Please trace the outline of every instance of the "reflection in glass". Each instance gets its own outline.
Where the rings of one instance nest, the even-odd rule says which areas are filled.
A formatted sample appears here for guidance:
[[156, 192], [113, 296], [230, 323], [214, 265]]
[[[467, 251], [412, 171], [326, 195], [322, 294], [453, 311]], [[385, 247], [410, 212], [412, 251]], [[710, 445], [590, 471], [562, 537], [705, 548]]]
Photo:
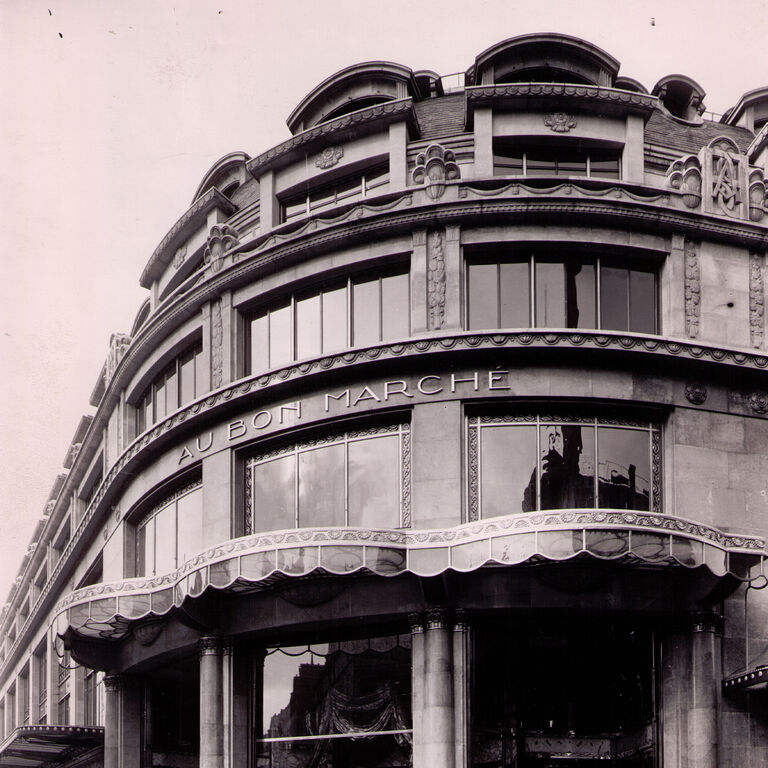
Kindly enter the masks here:
[[565, 326], [565, 289], [564, 268], [562, 263], [537, 260], [535, 267], [535, 281], [536, 299], [535, 314], [537, 327], [552, 327], [561, 328]]
[[566, 328], [596, 328], [596, 302], [595, 263], [577, 260], [566, 262]]
[[[308, 768], [321, 765], [330, 768], [347, 768], [351, 766], [410, 766], [411, 722], [411, 677], [410, 636], [404, 636], [281, 648], [270, 651], [264, 660], [261, 733], [263, 737], [258, 749], [257, 765], [272, 768]], [[324, 735], [336, 735], [334, 739], [310, 738]], [[396, 731], [386, 736], [377, 736], [380, 731]]]
[[[594, 427], [564, 424], [562, 425], [545, 425], [540, 428], [541, 459], [540, 464], [540, 509], [585, 508], [594, 507]], [[537, 507], [529, 502], [533, 490], [530, 484], [524, 504], [527, 512]]]
[[399, 460], [400, 448], [398, 435], [389, 435], [370, 439], [349, 442], [349, 525], [365, 527], [382, 527], [395, 528], [399, 526], [399, 493], [400, 473]]
[[[536, 464], [536, 428], [532, 426], [518, 426], [512, 427], [485, 427], [481, 431], [482, 481], [481, 494], [483, 518], [505, 515], [528, 510], [525, 506], [524, 496], [528, 491], [530, 468]], [[534, 481], [533, 504], [535, 509], [535, 481]]]
[[299, 457], [299, 498], [298, 511], [299, 527], [323, 526], [344, 526], [345, 494], [344, 461], [345, 445], [339, 444], [300, 452]]
[[598, 431], [599, 459], [598, 481], [599, 485], [599, 505], [603, 507], [642, 510], [650, 510], [650, 461], [648, 437], [647, 432], [636, 430], [600, 426]]
[[258, 531], [275, 530], [294, 527], [296, 522], [295, 511], [295, 455], [290, 455], [253, 466], [253, 491], [254, 529]]

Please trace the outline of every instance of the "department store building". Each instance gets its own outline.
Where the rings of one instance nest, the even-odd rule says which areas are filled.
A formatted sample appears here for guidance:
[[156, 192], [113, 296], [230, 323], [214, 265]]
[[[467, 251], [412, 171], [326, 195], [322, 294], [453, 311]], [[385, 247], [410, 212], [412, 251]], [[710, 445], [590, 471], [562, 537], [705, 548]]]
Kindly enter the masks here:
[[536, 34], [510, 38], [480, 53], [462, 76], [447, 77], [380, 60], [351, 66], [322, 81], [288, 116], [289, 139], [255, 156], [232, 151], [209, 170], [139, 276], [148, 293], [129, 334], [115, 333], [91, 398], [93, 413], [80, 421], [0, 622], [0, 768], [335, 768], [768, 767], [768, 595], [765, 567], [768, 526], [768, 358], [765, 305], [768, 240], [768, 87], [748, 92], [722, 118], [706, 112], [704, 88], [685, 74], [664, 76], [649, 92], [601, 48], [566, 35]]

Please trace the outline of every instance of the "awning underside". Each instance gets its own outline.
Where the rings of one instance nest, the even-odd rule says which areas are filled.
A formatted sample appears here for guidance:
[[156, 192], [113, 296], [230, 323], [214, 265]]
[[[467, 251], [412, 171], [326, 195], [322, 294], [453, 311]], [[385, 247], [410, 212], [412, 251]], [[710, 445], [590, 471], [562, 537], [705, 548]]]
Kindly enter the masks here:
[[104, 736], [103, 727], [94, 727], [39, 725], [17, 727], [0, 745], [0, 766], [16, 768], [34, 768], [52, 763], [64, 762], [97, 747], [103, 746]]

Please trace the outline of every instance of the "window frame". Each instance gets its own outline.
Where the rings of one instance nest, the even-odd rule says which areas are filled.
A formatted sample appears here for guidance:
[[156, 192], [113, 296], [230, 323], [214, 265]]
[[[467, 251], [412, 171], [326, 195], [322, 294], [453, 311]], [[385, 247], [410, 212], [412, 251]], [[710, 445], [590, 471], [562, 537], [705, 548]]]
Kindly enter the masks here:
[[[561, 508], [541, 509], [541, 427], [548, 425], [576, 425], [594, 428], [594, 506], [577, 508], [586, 512], [613, 508], [600, 506], [599, 490], [600, 458], [598, 433], [600, 427], [625, 429], [648, 433], [649, 496], [648, 513], [662, 514], [663, 510], [662, 440], [660, 420], [643, 415], [638, 418], [596, 415], [584, 415], [564, 410], [547, 413], [543, 410], [510, 411], [497, 409], [469, 413], [465, 415], [465, 448], [466, 464], [465, 499], [468, 522], [493, 519], [493, 517], [484, 518], [482, 514], [482, 479], [481, 431], [483, 427], [491, 427], [523, 425], [535, 428], [536, 436], [535, 451], [536, 461], [533, 472], [536, 478], [536, 507], [529, 511], [512, 512], [508, 514], [537, 514], [557, 511]], [[645, 510], [621, 509], [627, 512], [642, 512]]]
[[[566, 328], [576, 330], [601, 330], [632, 333], [649, 333], [627, 329], [603, 327], [603, 303], [602, 294], [603, 270], [619, 268], [631, 273], [651, 274], [653, 278], [653, 307], [651, 313], [654, 329], [649, 335], [658, 335], [662, 334], [660, 304], [660, 279], [661, 265], [653, 260], [627, 256], [601, 248], [589, 249], [564, 243], [562, 249], [555, 243], [522, 248], [514, 247], [505, 248], [503, 244], [472, 245], [464, 248], [464, 282], [466, 299], [464, 303], [464, 327], [466, 331], [501, 330], [507, 327], [501, 324], [501, 266], [505, 264], [527, 264], [528, 326], [519, 326], [528, 329], [548, 328], [555, 326], [537, 325], [536, 315], [537, 307], [537, 264], [548, 263], [562, 264], [564, 270], [575, 257], [594, 263], [594, 299], [595, 327], [579, 326], [568, 326], [567, 312], [568, 308], [565, 298], [563, 303]], [[470, 323], [472, 299], [470, 269], [477, 265], [496, 265], [496, 325], [488, 328], [473, 327]], [[627, 302], [627, 317], [631, 318], [632, 298], [628, 287]]]
[[[493, 167], [493, 175], [498, 177], [511, 176], [535, 177], [582, 178], [607, 181], [623, 181], [623, 145], [593, 140], [549, 141], [544, 142], [538, 137], [524, 137], [494, 137], [492, 149]], [[539, 152], [544, 156], [540, 162], [545, 162], [549, 152], [554, 170], [541, 172], [534, 171], [529, 173], [528, 162], [534, 160], [528, 156]], [[608, 175], [593, 172], [592, 163], [605, 159], [604, 155], [614, 155], [617, 166], [615, 173]], [[584, 162], [584, 173], [558, 172], [558, 163], [574, 162], [573, 158], [567, 161], [560, 156], [571, 152], [580, 163], [582, 158]], [[519, 151], [519, 164], [510, 165], [509, 160], [518, 160], [517, 155], [505, 154]], [[505, 170], [512, 167], [520, 170], [513, 172]]]

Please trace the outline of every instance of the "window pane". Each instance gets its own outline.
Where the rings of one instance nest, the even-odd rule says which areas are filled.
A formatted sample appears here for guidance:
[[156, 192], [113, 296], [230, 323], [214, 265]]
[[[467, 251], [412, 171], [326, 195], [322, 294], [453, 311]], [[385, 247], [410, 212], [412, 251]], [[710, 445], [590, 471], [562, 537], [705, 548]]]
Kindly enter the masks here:
[[170, 414], [178, 408], [178, 378], [175, 363], [173, 369], [168, 374], [165, 387], [166, 395], [166, 414]]
[[594, 486], [595, 472], [594, 449], [594, 427], [578, 425], [554, 425], [541, 425], [540, 432], [541, 460], [540, 501], [540, 509], [560, 509], [594, 507]]
[[409, 337], [410, 319], [409, 296], [409, 275], [406, 273], [382, 278], [381, 282], [382, 300], [382, 341]]
[[586, 156], [574, 151], [572, 152], [564, 152], [558, 157], [557, 164], [557, 171], [558, 175], [575, 176], [586, 176], [587, 170]]
[[375, 280], [353, 284], [353, 342], [355, 346], [362, 346], [380, 342], [379, 325], [380, 309], [379, 302], [379, 280]]
[[601, 271], [601, 286], [600, 290], [601, 312], [601, 328], [613, 330], [628, 330], [628, 295], [627, 270], [602, 266]]
[[529, 300], [530, 292], [529, 259], [522, 261], [499, 264], [500, 294], [500, 328], [530, 328], [530, 311]]
[[150, 566], [150, 573], [147, 572], [148, 561], [151, 565], [151, 559], [148, 560], [147, 553], [147, 525], [143, 525], [136, 529], [136, 565], [135, 576], [142, 576], [151, 575], [152, 570]]
[[202, 489], [197, 489], [178, 499], [178, 564], [180, 565], [203, 549]]
[[648, 431], [607, 427], [598, 427], [599, 477], [599, 507], [644, 510], [650, 510], [650, 435]]
[[299, 527], [328, 526], [340, 526], [345, 524], [345, 484], [344, 445], [340, 444], [300, 452], [299, 457]]
[[596, 153], [590, 156], [590, 175], [596, 177], [618, 179], [620, 176], [620, 161], [618, 156], [611, 157], [610, 154]]
[[184, 405], [194, 400], [195, 396], [195, 385], [196, 367], [195, 362], [198, 355], [191, 353], [181, 358], [179, 367], [180, 381], [179, 391], [181, 399], [179, 405]]
[[494, 173], [497, 175], [522, 175], [523, 171], [523, 167], [522, 152], [517, 152], [511, 150], [508, 152], [497, 152], [494, 156]]
[[304, 195], [288, 200], [283, 203], [283, 220], [286, 221], [294, 217], [303, 215], [306, 213], [307, 203], [306, 198]]
[[296, 522], [295, 501], [295, 475], [296, 457], [293, 454], [256, 465], [252, 469], [253, 486], [254, 532], [276, 530], [295, 527]]
[[155, 514], [155, 537], [156, 541], [155, 568], [155, 574], [162, 574], [173, 570], [176, 566], [176, 506], [175, 501]]
[[401, 471], [399, 435], [389, 435], [349, 442], [349, 522], [351, 526], [396, 528], [400, 526], [400, 479]]
[[321, 351], [320, 294], [296, 301], [296, 358], [300, 359], [319, 355]]
[[291, 308], [290, 304], [269, 313], [269, 345], [270, 367], [276, 367], [290, 362], [293, 358], [291, 323]]
[[162, 376], [154, 388], [154, 422], [159, 421], [165, 417], [167, 413], [166, 406], [166, 389], [165, 380]]
[[596, 301], [595, 268], [594, 263], [575, 260], [566, 263], [566, 325], [570, 328], [596, 328]]
[[326, 353], [346, 348], [347, 344], [347, 290], [345, 285], [335, 290], [322, 292], [322, 352]]
[[655, 277], [653, 273], [635, 270], [630, 270], [630, 330], [639, 333], [656, 333], [656, 298]]
[[209, 384], [204, 375], [205, 373], [202, 353], [199, 349], [195, 356], [194, 364], [195, 372], [195, 391], [196, 397], [202, 396], [208, 389]]
[[536, 506], [536, 428], [532, 426], [498, 426], [480, 428], [481, 482], [481, 517], [485, 518], [534, 510]]
[[468, 281], [469, 285], [468, 298], [468, 313], [469, 329], [492, 329], [498, 327], [498, 307], [497, 284], [498, 266], [494, 264], [470, 264], [468, 270]]
[[250, 327], [250, 373], [257, 373], [269, 368], [269, 316], [266, 314], [252, 320]]
[[540, 150], [526, 152], [526, 175], [554, 175], [556, 172], [556, 162], [554, 158], [545, 156]]
[[535, 312], [537, 327], [561, 328], [565, 326], [565, 277], [564, 266], [562, 262], [537, 261], [535, 266], [536, 302]]

